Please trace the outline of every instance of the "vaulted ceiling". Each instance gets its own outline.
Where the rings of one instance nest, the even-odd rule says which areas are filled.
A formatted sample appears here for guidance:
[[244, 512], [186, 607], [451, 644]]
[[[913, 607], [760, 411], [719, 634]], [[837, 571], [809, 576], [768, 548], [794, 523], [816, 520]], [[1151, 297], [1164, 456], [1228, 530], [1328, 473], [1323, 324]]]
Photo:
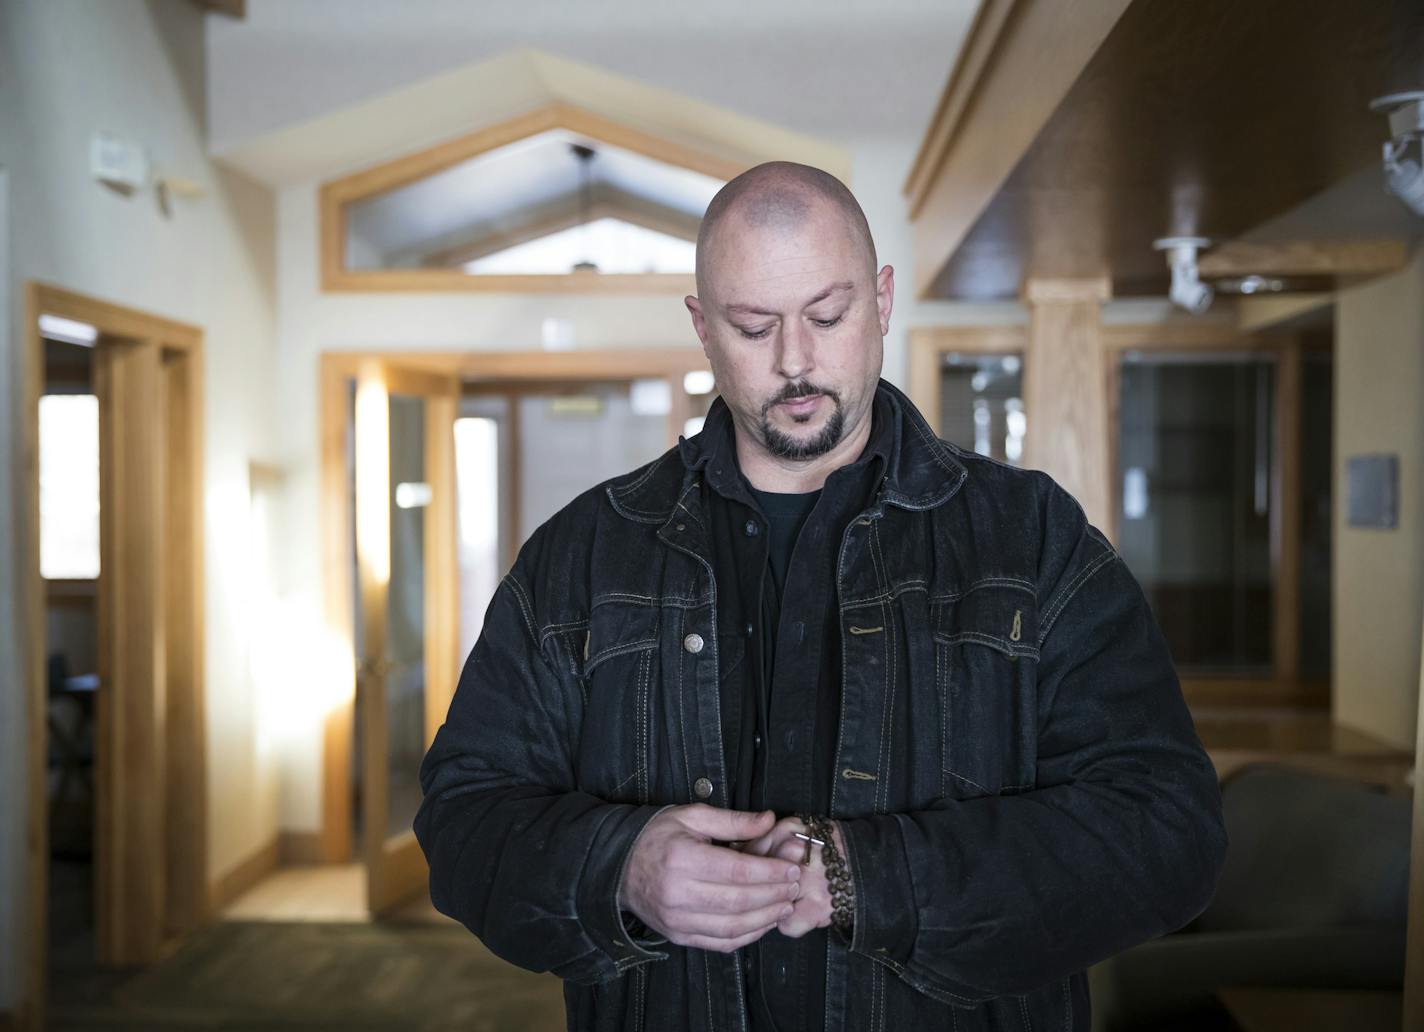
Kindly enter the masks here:
[[892, 0], [847, 4], [810, 0], [726, 0], [713, 4], [690, 0], [619, 0], [615, 3], [473, 3], [468, 0], [402, 0], [398, 3], [353, 3], [348, 0], [248, 0], [244, 20], [211, 19], [208, 28], [208, 115], [210, 139], [220, 153], [259, 135], [307, 121], [439, 74], [516, 49], [530, 48], [582, 62], [797, 132], [836, 140], [880, 136], [916, 139], [922, 133], [980, 0]]

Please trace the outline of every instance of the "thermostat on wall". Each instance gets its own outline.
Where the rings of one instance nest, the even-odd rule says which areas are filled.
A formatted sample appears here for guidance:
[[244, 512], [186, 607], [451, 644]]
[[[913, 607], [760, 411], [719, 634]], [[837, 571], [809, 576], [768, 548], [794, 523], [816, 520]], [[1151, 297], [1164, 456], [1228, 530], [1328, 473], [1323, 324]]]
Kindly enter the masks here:
[[129, 195], [147, 185], [149, 173], [149, 162], [146, 154], [139, 144], [100, 132], [92, 134], [90, 151], [91, 173], [98, 181]]
[[1393, 529], [1397, 527], [1397, 513], [1398, 456], [1391, 453], [1348, 457], [1347, 462], [1347, 492], [1348, 498], [1347, 525], [1353, 527]]

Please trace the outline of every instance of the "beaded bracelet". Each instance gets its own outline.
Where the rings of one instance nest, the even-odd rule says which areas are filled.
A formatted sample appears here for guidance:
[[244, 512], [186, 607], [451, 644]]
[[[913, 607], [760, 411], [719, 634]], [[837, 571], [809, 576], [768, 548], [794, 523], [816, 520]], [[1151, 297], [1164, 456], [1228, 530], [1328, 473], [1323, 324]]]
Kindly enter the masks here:
[[796, 817], [806, 824], [811, 833], [821, 844], [821, 855], [832, 904], [832, 923], [848, 940], [853, 932], [855, 907], [855, 893], [849, 870], [834, 841], [831, 821], [825, 816], [797, 813]]

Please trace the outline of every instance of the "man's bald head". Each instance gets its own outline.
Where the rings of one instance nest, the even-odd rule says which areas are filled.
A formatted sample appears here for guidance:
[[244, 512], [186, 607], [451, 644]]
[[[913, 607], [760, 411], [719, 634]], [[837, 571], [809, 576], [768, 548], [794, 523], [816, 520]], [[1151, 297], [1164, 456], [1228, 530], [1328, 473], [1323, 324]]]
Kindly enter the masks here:
[[848, 188], [837, 178], [813, 166], [784, 161], [772, 161], [755, 166], [728, 181], [711, 200], [701, 222], [696, 247], [696, 276], [699, 295], [708, 293], [708, 273], [715, 262], [725, 229], [738, 225], [757, 230], [784, 228], [791, 231], [804, 225], [808, 219], [829, 214], [841, 220], [848, 236], [864, 254], [865, 268], [873, 280], [876, 270], [876, 253], [868, 224], [862, 209]]

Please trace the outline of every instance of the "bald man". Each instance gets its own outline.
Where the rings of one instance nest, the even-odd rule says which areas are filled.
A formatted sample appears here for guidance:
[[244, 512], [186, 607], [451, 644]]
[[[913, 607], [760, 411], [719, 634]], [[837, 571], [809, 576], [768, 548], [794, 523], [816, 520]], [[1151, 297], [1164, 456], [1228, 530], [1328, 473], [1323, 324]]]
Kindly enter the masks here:
[[429, 861], [432, 901], [513, 964], [562, 976], [569, 1029], [783, 1030], [1089, 1029], [1086, 967], [1129, 946], [1183, 926], [1208, 904], [1227, 846], [1216, 775], [1197, 737], [1163, 639], [1137, 581], [1075, 500], [1045, 473], [1017, 469], [939, 441], [907, 398], [879, 377], [894, 297], [894, 269], [880, 268], [865, 215], [845, 185], [821, 170], [775, 161], [733, 178], [708, 205], [697, 243], [697, 294], [685, 302], [720, 389], [701, 432], [646, 466], [582, 494], [532, 536], [496, 593], [446, 719], [420, 769], [425, 796], [414, 829]]

